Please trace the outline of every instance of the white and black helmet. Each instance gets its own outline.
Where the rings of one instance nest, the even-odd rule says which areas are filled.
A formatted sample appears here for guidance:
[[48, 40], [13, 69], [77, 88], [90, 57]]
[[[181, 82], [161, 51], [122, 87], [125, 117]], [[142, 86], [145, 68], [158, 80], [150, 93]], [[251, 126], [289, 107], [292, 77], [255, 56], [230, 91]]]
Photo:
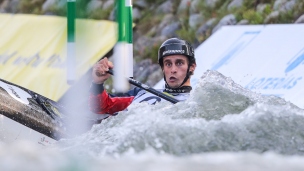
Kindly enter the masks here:
[[190, 43], [184, 40], [177, 38], [171, 38], [162, 43], [162, 44], [159, 49], [158, 54], [158, 62], [162, 67], [163, 65], [163, 58], [170, 55], [185, 55], [189, 60], [189, 65], [195, 63], [195, 59], [194, 50]]

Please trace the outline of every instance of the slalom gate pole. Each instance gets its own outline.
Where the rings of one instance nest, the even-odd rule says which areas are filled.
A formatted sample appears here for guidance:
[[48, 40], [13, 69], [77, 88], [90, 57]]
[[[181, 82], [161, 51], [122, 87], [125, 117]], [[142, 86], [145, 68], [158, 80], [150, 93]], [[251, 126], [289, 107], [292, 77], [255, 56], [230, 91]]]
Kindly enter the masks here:
[[[146, 85], [141, 83], [138, 81], [131, 78], [127, 78], [128, 82], [133, 85], [143, 89], [151, 93], [168, 101], [174, 104], [175, 104], [180, 101], [176, 99], [163, 93], [156, 90]], [[108, 73], [114, 76], [113, 70], [109, 69]]]
[[71, 85], [74, 83], [76, 75], [75, 74], [75, 53], [76, 55], [75, 48], [75, 23], [76, 11], [75, 6], [76, 0], [67, 0], [67, 41], [67, 61], [66, 59], [67, 67], [67, 83]]
[[116, 69], [115, 73], [116, 77], [113, 80], [114, 85], [114, 89], [118, 92], [122, 92], [127, 90], [129, 88], [128, 81], [124, 78], [129, 77], [133, 77], [133, 36], [132, 23], [133, 25], [132, 16], [132, 4], [131, 0], [116, 0], [116, 18], [118, 26], [118, 41], [114, 48], [113, 62], [117, 69]]

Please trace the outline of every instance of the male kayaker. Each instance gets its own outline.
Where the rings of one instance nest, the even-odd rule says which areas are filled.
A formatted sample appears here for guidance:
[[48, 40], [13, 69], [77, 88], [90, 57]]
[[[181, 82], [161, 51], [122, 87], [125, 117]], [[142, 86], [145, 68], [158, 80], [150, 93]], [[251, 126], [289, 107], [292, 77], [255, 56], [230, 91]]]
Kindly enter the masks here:
[[[193, 47], [186, 41], [181, 39], [175, 38], [170, 38], [162, 43], [158, 51], [158, 62], [162, 69], [164, 75], [165, 85], [165, 89], [159, 90], [159, 91], [167, 93], [171, 95], [179, 101], [183, 101], [187, 99], [192, 88], [190, 84], [190, 78], [196, 68], [196, 64]], [[94, 65], [92, 73], [92, 84], [90, 89], [89, 106], [90, 110], [96, 113], [103, 114], [108, 114], [113, 115], [120, 111], [124, 110], [132, 103], [137, 103], [146, 102], [153, 104], [164, 100], [157, 96], [137, 87], [128, 91], [127, 93], [117, 95], [109, 94], [105, 91], [103, 84], [111, 75], [106, 72], [110, 69], [114, 68], [113, 64], [106, 58], [104, 58]]]

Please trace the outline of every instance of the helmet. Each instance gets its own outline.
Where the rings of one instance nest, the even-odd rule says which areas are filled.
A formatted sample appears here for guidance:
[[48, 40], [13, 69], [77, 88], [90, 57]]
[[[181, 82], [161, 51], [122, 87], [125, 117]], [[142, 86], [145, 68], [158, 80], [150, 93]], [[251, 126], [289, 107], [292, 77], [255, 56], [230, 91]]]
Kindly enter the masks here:
[[[194, 52], [194, 50], [190, 43], [184, 40], [177, 38], [171, 38], [162, 43], [162, 44], [159, 49], [158, 54], [158, 62], [162, 68], [163, 66], [163, 58], [170, 55], [183, 55], [187, 57], [189, 61], [187, 72], [186, 76], [181, 84], [178, 88], [182, 87], [184, 83], [188, 80], [193, 73], [194, 72], [190, 72], [190, 67], [192, 64], [196, 64]], [[174, 88], [171, 88], [167, 82], [166, 79], [165, 75], [164, 74], [164, 79], [166, 83], [166, 89], [171, 89], [171, 92], [174, 91]]]
[[162, 67], [163, 65], [163, 58], [170, 55], [184, 55], [188, 57], [189, 61], [189, 65], [195, 63], [194, 49], [193, 48], [190, 43], [184, 40], [177, 38], [171, 38], [162, 43], [162, 44], [159, 49], [158, 54], [158, 62]]

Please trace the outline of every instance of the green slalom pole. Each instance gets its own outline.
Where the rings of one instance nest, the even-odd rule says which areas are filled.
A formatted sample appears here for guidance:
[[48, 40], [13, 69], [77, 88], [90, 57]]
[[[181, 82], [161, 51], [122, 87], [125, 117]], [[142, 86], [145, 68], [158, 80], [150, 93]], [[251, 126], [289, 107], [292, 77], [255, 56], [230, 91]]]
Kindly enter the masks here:
[[128, 63], [127, 76], [129, 77], [133, 77], [133, 25], [132, 8], [132, 0], [126, 0], [126, 5], [125, 7], [127, 11], [126, 13], [127, 17], [126, 31], [127, 33], [127, 46], [129, 54], [128, 57]]
[[76, 13], [75, 6], [76, 0], [67, 0], [67, 41], [67, 58], [66, 62], [67, 70], [67, 83], [71, 85], [72, 84], [74, 83], [76, 75], [75, 74], [75, 32], [75, 19]]
[[132, 16], [132, 1], [130, 0], [116, 0], [116, 18], [118, 26], [118, 41], [114, 49], [114, 54], [113, 56], [114, 58], [115, 76], [113, 80], [114, 84], [114, 89], [118, 92], [122, 92], [126, 91], [129, 87], [128, 80], [125, 78], [132, 77], [133, 77], [133, 36], [132, 23], [133, 25]]

